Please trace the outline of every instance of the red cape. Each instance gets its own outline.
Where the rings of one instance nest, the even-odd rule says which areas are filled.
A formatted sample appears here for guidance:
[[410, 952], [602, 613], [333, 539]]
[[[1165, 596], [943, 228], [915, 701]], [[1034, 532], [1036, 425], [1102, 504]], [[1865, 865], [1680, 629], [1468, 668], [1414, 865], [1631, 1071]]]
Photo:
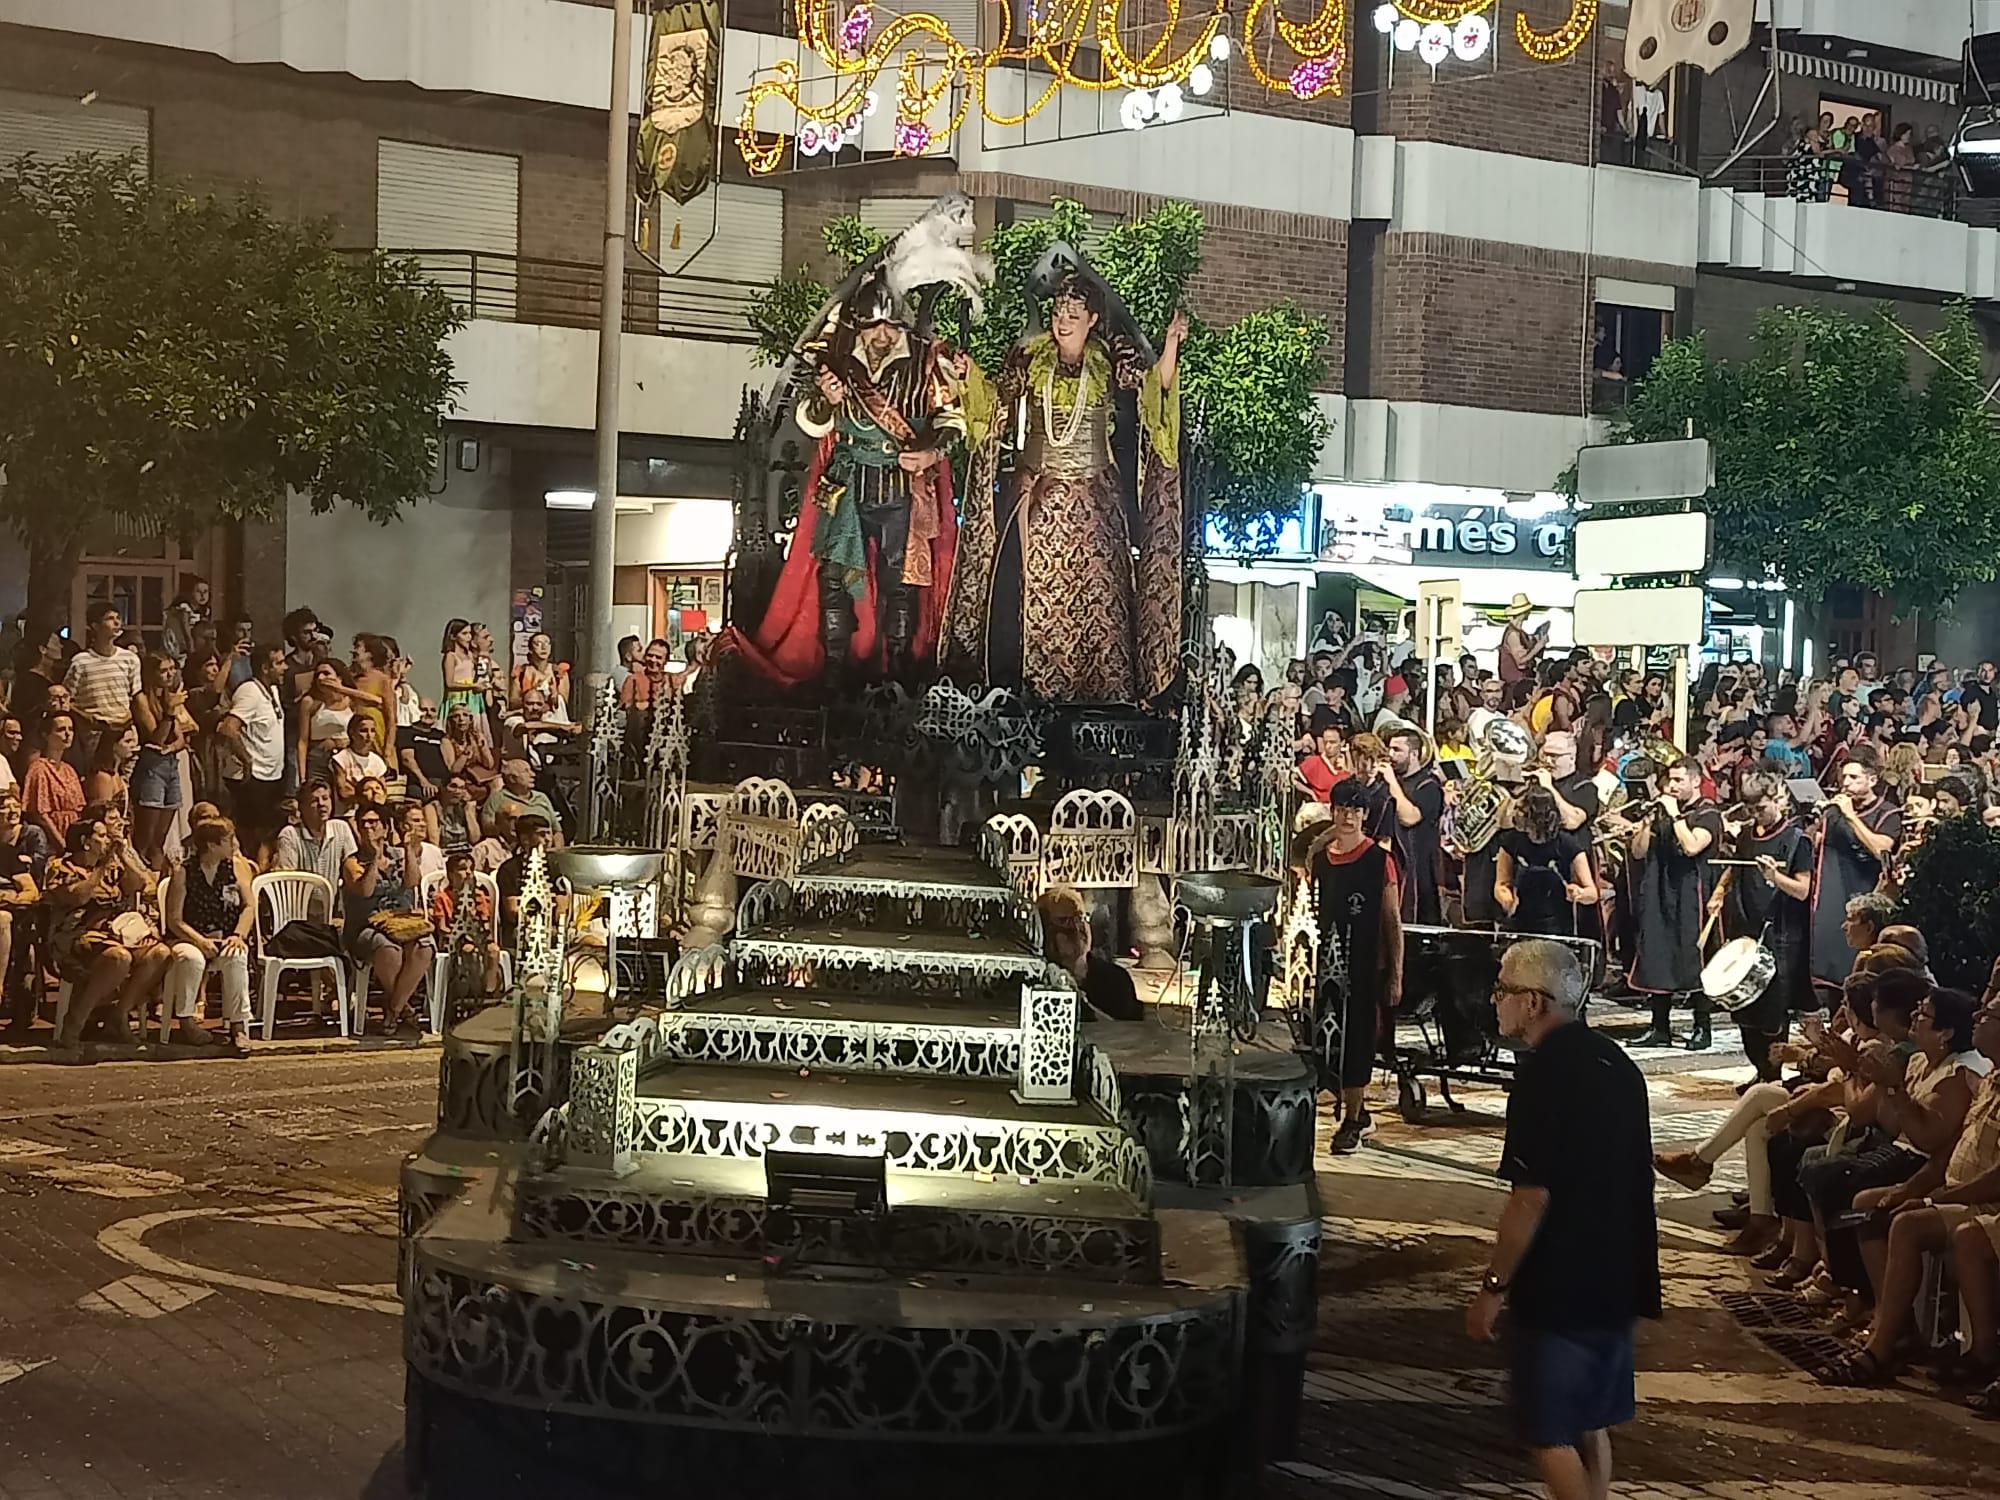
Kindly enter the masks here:
[[[803, 487], [800, 514], [781, 573], [762, 621], [751, 633], [732, 627], [722, 634], [721, 648], [738, 652], [757, 673], [785, 687], [796, 687], [821, 675], [827, 662], [820, 610], [819, 563], [811, 552], [819, 511], [812, 499], [834, 440], [831, 432], [820, 440]], [[934, 658], [941, 634], [943, 612], [955, 557], [957, 524], [949, 461], [943, 459], [936, 467], [938, 533], [930, 540], [933, 586], [918, 589], [919, 612], [912, 654], [925, 661]], [[886, 670], [886, 646], [876, 631], [875, 547], [870, 543], [865, 597], [855, 602], [856, 626], [849, 645], [849, 659], [867, 663], [878, 675]]]

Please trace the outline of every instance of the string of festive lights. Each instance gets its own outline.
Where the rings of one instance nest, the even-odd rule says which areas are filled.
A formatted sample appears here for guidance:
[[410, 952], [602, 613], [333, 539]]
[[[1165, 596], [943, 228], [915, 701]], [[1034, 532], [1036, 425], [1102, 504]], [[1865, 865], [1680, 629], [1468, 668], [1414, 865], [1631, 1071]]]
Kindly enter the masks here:
[[1515, 13], [1515, 33], [1517, 42], [1529, 57], [1539, 62], [1551, 63], [1565, 60], [1573, 55], [1588, 37], [1598, 17], [1599, 0], [1572, 0], [1569, 16], [1553, 30], [1545, 33], [1535, 31], [1524, 11]]
[[[999, 0], [1002, 45], [984, 50], [960, 40], [940, 16], [919, 10], [892, 15], [878, 25], [880, 0], [799, 0], [797, 38], [824, 71], [810, 89], [833, 97], [813, 104], [798, 60], [777, 60], [748, 89], [737, 127], [738, 152], [755, 175], [776, 171], [794, 146], [806, 156], [859, 144], [864, 121], [877, 110], [882, 75], [893, 70], [896, 84], [892, 145], [897, 155], [921, 155], [960, 129], [975, 107], [996, 126], [1021, 126], [1067, 87], [1091, 91], [1126, 90], [1120, 120], [1132, 129], [1181, 117], [1189, 96], [1202, 97], [1215, 87], [1217, 68], [1232, 56], [1231, 11], [1240, 10], [1239, 42], [1252, 75], [1266, 88], [1307, 100], [1344, 91], [1348, 0], [1320, 0], [1309, 20], [1289, 20], [1276, 0], [1143, 0], [1160, 11], [1142, 21], [1127, 21], [1127, 0], [1026, 0], [1023, 24], [1016, 29], [1017, 0]], [[1499, 0], [1383, 0], [1375, 23], [1404, 50], [1418, 50], [1433, 67], [1449, 53], [1470, 61], [1485, 53], [1492, 27], [1480, 13], [1495, 7]], [[1600, 0], [1572, 0], [1569, 16], [1549, 32], [1536, 31], [1523, 12], [1515, 12], [1515, 37], [1530, 59], [1560, 63], [1575, 53], [1596, 23]], [[758, 127], [759, 110], [774, 104], [787, 114], [791, 132]], [[1004, 95], [988, 85], [995, 67], [1011, 84]], [[1129, 38], [1153, 37], [1135, 54]]]
[[[1347, 0], [1321, 0], [1320, 9], [1311, 20], [1301, 23], [1286, 19], [1275, 0], [1251, 0], [1243, 22], [1243, 49], [1246, 62], [1256, 79], [1274, 91], [1287, 92], [1302, 100], [1343, 92], [1342, 77], [1347, 59], [1344, 41], [1347, 19]], [[1261, 46], [1268, 12], [1272, 36], [1299, 59], [1289, 71], [1280, 76], [1269, 67]]]

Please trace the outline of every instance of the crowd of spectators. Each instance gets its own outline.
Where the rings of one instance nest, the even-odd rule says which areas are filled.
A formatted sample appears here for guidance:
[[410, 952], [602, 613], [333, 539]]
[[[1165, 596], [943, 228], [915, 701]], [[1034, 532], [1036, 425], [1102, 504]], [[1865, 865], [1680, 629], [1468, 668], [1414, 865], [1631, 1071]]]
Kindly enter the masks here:
[[1949, 203], [1949, 147], [1939, 127], [1931, 126], [1920, 136], [1912, 122], [1901, 122], [1886, 130], [1881, 115], [1872, 111], [1848, 115], [1837, 125], [1835, 113], [1825, 110], [1816, 120], [1794, 119], [1784, 187], [1791, 198], [1804, 202], [1844, 201], [1851, 206], [1940, 215]]
[[[215, 618], [207, 584], [195, 579], [174, 601], [154, 644], [132, 631], [108, 603], [89, 608], [81, 642], [58, 632], [19, 641], [0, 677], [0, 964], [7, 1038], [70, 1048], [129, 1038], [156, 1013], [161, 1029], [185, 1045], [247, 1044], [260, 941], [285, 958], [330, 957], [365, 968], [373, 982], [355, 1017], [378, 1005], [382, 1032], [418, 1033], [434, 948], [469, 899], [486, 931], [488, 990], [497, 985], [497, 945], [511, 940], [528, 848], [562, 842], [575, 825], [568, 791], [581, 745], [570, 674], [543, 633], [531, 637], [518, 664], [495, 660], [493, 634], [481, 623], [453, 619], [441, 640], [434, 694], [396, 639], [367, 631], [354, 635], [344, 656], [310, 607], [289, 612], [276, 639], [260, 639], [248, 620]], [[261, 931], [253, 884], [261, 874], [292, 871], [320, 876], [333, 900], [276, 933]], [[637, 659], [625, 690], [679, 691], [692, 677]], [[312, 984], [287, 1002], [323, 1025], [333, 1019], [324, 987]], [[499, 910], [477, 878], [498, 880]]]

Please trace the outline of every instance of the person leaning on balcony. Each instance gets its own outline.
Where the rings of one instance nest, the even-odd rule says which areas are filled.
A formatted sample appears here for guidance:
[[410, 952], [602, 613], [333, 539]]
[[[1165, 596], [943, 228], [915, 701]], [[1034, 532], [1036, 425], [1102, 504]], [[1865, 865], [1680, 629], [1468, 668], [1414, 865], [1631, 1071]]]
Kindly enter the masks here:
[[1884, 154], [1883, 205], [1893, 211], [1907, 213], [1911, 211], [1913, 178], [1918, 165], [1913, 126], [1905, 121], [1897, 126]]

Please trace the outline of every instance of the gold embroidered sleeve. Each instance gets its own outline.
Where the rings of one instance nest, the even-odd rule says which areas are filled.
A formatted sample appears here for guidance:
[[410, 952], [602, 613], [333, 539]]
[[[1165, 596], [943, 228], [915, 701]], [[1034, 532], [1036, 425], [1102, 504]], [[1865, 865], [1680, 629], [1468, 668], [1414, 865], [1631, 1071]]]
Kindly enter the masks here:
[[1179, 380], [1171, 387], [1163, 387], [1156, 368], [1147, 371], [1140, 386], [1138, 405], [1142, 428], [1152, 449], [1169, 466], [1177, 465], [1179, 456], [1181, 401]]
[[994, 384], [976, 363], [969, 366], [959, 399], [961, 421], [969, 446], [976, 449], [982, 446], [993, 429], [999, 396]]

